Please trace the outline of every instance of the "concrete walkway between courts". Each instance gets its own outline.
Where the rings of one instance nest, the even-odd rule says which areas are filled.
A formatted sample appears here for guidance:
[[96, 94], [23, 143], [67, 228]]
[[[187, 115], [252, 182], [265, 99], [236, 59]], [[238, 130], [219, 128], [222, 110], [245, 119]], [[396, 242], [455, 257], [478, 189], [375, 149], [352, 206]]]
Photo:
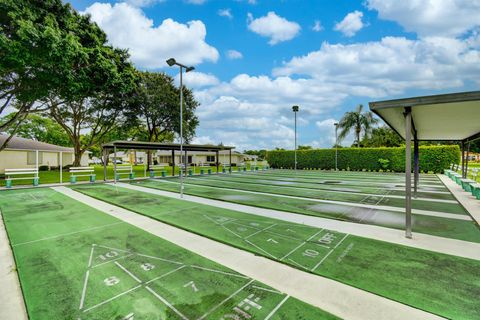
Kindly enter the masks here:
[[[405, 231], [377, 226], [343, 221], [332, 219], [310, 216], [244, 205], [237, 204], [194, 196], [184, 195], [183, 200], [231, 210], [272, 218], [280, 220], [322, 228], [358, 236], [421, 249], [473, 259], [480, 260], [480, 243], [476, 243], [424, 234], [418, 233], [413, 233], [413, 239], [405, 238]], [[116, 186], [162, 196], [179, 199], [179, 194], [177, 193], [144, 187], [123, 183], [117, 183]]]
[[454, 196], [457, 200], [470, 214], [477, 223], [480, 224], [480, 200], [476, 199], [472, 194], [463, 190], [462, 187], [455, 183], [453, 180], [442, 174], [438, 174], [439, 179], [441, 180]]
[[410, 319], [443, 319], [437, 316], [353, 287], [316, 275], [299, 270], [285, 265], [186, 231], [116, 206], [95, 199], [65, 187], [54, 187], [53, 189], [74, 199], [133, 225], [213, 261], [223, 265], [249, 277], [264, 283], [280, 291], [345, 319], [387, 319], [391, 320]]
[[24, 320], [28, 319], [21, 289], [15, 263], [5, 228], [2, 215], [0, 211], [0, 319], [7, 319]]

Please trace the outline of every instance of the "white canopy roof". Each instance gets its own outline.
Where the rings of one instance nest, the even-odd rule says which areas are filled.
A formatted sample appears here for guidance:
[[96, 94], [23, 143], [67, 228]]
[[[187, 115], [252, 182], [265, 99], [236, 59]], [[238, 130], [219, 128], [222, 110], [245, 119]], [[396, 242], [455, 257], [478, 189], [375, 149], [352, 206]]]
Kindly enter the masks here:
[[466, 92], [418, 97], [385, 101], [369, 102], [370, 109], [384, 120], [393, 129], [405, 139], [405, 118], [403, 114], [406, 107], [410, 107], [412, 115], [412, 139], [416, 131], [418, 140], [454, 140], [461, 141], [480, 137], [480, 91], [474, 91], [472, 92]]

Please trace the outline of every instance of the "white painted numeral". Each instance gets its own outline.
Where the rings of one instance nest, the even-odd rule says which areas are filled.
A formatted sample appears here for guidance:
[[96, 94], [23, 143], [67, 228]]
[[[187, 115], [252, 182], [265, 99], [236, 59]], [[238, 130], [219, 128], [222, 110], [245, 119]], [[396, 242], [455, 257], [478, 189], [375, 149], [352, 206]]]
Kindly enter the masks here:
[[276, 244], [278, 244], [278, 241], [275, 240], [271, 238], [270, 238], [266, 241], [268, 242], [272, 242]]
[[115, 276], [111, 276], [111, 277], [104, 279], [104, 283], [108, 286], [112, 286], [117, 284], [121, 281]]
[[141, 268], [145, 271], [149, 271], [155, 268], [155, 265], [154, 265], [150, 263], [143, 263], [141, 266]]
[[252, 222], [248, 224], [252, 225], [251, 226], [257, 227], [260, 225], [257, 223]]
[[296, 233], [295, 231], [290, 229], [286, 229], [287, 232]]
[[198, 292], [199, 290], [196, 286], [194, 281], [191, 281], [187, 283], [183, 286], [184, 288], [190, 286], [194, 292]]
[[117, 256], [118, 256], [118, 252], [114, 251], [110, 251], [108, 252], [103, 255], [99, 255], [99, 258], [105, 261], [106, 260], [113, 258]]
[[129, 314], [125, 317], [121, 320], [134, 320], [134, 313], [131, 313]]
[[327, 244], [331, 244], [332, 241], [335, 240], [336, 236], [334, 234], [330, 233], [327, 233], [318, 240], [321, 243]]
[[241, 232], [247, 231], [247, 229], [243, 227], [238, 227], [237, 230]]
[[317, 257], [319, 254], [320, 253], [316, 251], [311, 249], [307, 249], [303, 252], [303, 256], [309, 257], [312, 258]]

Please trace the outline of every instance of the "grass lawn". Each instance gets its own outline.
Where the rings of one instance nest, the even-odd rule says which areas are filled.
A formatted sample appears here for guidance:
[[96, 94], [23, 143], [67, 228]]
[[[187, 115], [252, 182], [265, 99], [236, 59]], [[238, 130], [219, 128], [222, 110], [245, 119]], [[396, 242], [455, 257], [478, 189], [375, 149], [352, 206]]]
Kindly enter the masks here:
[[109, 185], [78, 185], [74, 189], [96, 198], [210, 238], [290, 265], [294, 267], [339, 281], [448, 318], [471, 319], [480, 313], [480, 306], [477, 299], [480, 294], [479, 261], [472, 260], [388, 243], [282, 221], [160, 196]]
[[[60, 183], [60, 172], [57, 170], [50, 171], [39, 171], [40, 184], [45, 184]], [[148, 176], [151, 174], [147, 171], [145, 176], [145, 168], [143, 165], [137, 165], [132, 167], [136, 178]], [[102, 165], [94, 165], [94, 169], [97, 181], [103, 180], [104, 170]], [[107, 180], [113, 179], [114, 175], [114, 168], [112, 164], [107, 167]], [[32, 185], [32, 180], [17, 180], [13, 181], [13, 185]], [[68, 183], [70, 180], [70, 174], [67, 169], [62, 172], [62, 179], [64, 183]], [[200, 174], [202, 168], [198, 167], [192, 167], [192, 174]], [[172, 167], [166, 167], [165, 169], [167, 176], [171, 176], [172, 172]], [[0, 177], [0, 186], [5, 186], [5, 178], [2, 174]], [[79, 177], [76, 181], [88, 181], [90, 177]], [[216, 173], [216, 167], [212, 166], [211, 169], [212, 173]], [[174, 173], [179, 176], [179, 169], [177, 166]], [[203, 170], [205, 175], [209, 174], [206, 166]], [[154, 175], [159, 176], [162, 175], [158, 170]], [[126, 179], [127, 175], [122, 175], [120, 179]], [[237, 171], [237, 167], [232, 167], [232, 170]], [[218, 171], [222, 172], [222, 166], [220, 166]], [[250, 165], [248, 164], [246, 169], [250, 170]]]
[[[281, 197], [271, 195], [248, 193], [241, 193], [233, 190], [225, 189], [206, 188], [202, 186], [186, 185], [184, 191], [187, 194], [236, 203], [289, 212], [355, 222], [382, 226], [404, 230], [404, 212], [398, 212], [375, 209], [354, 207], [337, 204], [320, 203], [313, 200], [298, 199]], [[480, 243], [480, 234], [478, 226], [472, 221], [468, 221], [462, 220], [414, 214], [412, 218], [413, 231], [434, 235]], [[179, 184], [173, 180], [153, 180], [135, 181], [137, 185], [163, 190], [177, 192], [179, 191]]]
[[245, 311], [255, 319], [336, 319], [332, 315], [279, 292], [265, 285], [193, 253], [47, 188], [0, 191], [0, 207], [13, 251], [28, 313], [30, 319], [198, 319], [219, 319], [234, 314], [251, 300], [257, 304]]

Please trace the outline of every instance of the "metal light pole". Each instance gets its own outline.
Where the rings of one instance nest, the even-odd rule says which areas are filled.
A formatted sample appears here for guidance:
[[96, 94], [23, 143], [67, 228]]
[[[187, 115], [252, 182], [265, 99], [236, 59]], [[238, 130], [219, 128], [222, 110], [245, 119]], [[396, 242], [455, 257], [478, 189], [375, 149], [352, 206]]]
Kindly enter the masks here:
[[[173, 66], [175, 65], [179, 66], [180, 70], [180, 127], [180, 161], [183, 156], [183, 67], [186, 73], [194, 70], [194, 67], [192, 66], [189, 67], [183, 64], [176, 62], [175, 58], [171, 58], [166, 61], [169, 66]], [[184, 178], [182, 172], [182, 168], [180, 168], [180, 197], [183, 198], [184, 182]], [[184, 171], [186, 175], [186, 158], [183, 162]]]
[[294, 168], [296, 172], [297, 168], [297, 113], [299, 110], [299, 106], [295, 105], [292, 107], [293, 113], [294, 111], [295, 125], [295, 150], [294, 148], [295, 159]]
[[338, 171], [338, 127], [339, 123], [335, 122], [337, 123], [334, 123], [335, 129], [335, 171]]

